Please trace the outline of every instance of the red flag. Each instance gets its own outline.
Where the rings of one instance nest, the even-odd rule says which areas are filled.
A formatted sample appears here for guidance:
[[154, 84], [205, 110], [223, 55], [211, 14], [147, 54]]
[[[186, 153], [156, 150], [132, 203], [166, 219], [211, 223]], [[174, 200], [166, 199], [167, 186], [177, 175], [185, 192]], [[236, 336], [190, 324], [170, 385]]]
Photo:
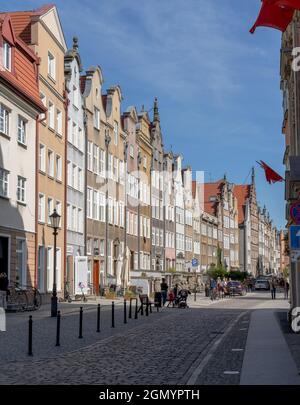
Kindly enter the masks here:
[[260, 162], [256, 162], [264, 169], [265, 173], [266, 179], [268, 182], [270, 184], [284, 181], [284, 179], [277, 173], [264, 162], [262, 161], [258, 161]]
[[254, 25], [249, 32], [253, 34], [258, 26], [264, 26], [274, 28], [284, 32], [291, 21], [293, 17], [296, 8], [300, 8], [299, 0], [262, 0], [262, 6], [258, 17]]

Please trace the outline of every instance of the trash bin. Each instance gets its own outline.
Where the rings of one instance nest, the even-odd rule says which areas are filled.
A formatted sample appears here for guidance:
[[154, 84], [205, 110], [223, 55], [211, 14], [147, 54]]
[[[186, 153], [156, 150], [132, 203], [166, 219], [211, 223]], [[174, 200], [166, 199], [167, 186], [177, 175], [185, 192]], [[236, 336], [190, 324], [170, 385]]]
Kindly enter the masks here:
[[161, 307], [162, 303], [162, 297], [161, 292], [155, 292], [154, 297], [154, 301], [155, 307]]

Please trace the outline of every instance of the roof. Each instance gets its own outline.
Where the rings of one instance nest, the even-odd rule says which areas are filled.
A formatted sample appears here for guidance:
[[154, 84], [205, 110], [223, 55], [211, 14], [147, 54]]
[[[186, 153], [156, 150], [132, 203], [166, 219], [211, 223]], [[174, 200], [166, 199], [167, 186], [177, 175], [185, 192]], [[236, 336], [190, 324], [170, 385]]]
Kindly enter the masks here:
[[[56, 4], [47, 4], [35, 10], [20, 11], [10, 12], [6, 14], [9, 14], [13, 23], [15, 34], [25, 42], [25, 43], [30, 44], [31, 42], [31, 21], [33, 17], [37, 17], [43, 15], [53, 8]], [[7, 13], [0, 13], [0, 16], [5, 14]]]
[[251, 185], [235, 185], [233, 192], [234, 192], [234, 196], [237, 198], [238, 204], [238, 219], [239, 225], [244, 223], [245, 219], [245, 212], [247, 200], [250, 198]]
[[213, 183], [205, 183], [204, 186], [204, 212], [208, 213], [215, 216], [217, 207], [218, 201], [211, 201], [211, 197], [216, 197], [216, 198], [220, 196], [222, 189], [222, 185], [224, 184], [224, 180], [223, 179]]
[[11, 19], [9, 14], [2, 14], [0, 16], [0, 36], [10, 39], [11, 44], [14, 48], [14, 52], [12, 52], [12, 67], [11, 71], [0, 69], [0, 78], [5, 81], [7, 85], [11, 87], [36, 106], [41, 111], [45, 111], [45, 108], [40, 99], [39, 91], [37, 70], [38, 58], [25, 43], [16, 36], [14, 29], [11, 23]]

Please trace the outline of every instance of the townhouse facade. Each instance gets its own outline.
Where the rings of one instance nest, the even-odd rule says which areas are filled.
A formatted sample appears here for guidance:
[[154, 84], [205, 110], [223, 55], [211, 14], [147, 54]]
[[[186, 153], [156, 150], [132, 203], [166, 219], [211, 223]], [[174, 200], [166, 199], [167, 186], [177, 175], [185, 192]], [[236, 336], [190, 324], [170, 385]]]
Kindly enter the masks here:
[[36, 160], [38, 142], [39, 120], [46, 110], [39, 97], [38, 70], [38, 59], [31, 49], [17, 36], [11, 17], [7, 14], [0, 14], [0, 157], [0, 268], [12, 282], [17, 282], [23, 286], [36, 284], [37, 212], [37, 195]]
[[[299, 72], [292, 70], [292, 61], [293, 59], [292, 50], [300, 46], [300, 35], [299, 22], [300, 16], [299, 11], [296, 11], [293, 19], [282, 36], [281, 51], [280, 68], [281, 82], [280, 86], [283, 94], [283, 113], [282, 132], [285, 139], [285, 149], [283, 157], [283, 163], [285, 166], [285, 191], [287, 231], [294, 224], [290, 214], [290, 209], [292, 204], [300, 200], [300, 173], [299, 169], [300, 165], [300, 131], [299, 126], [300, 118], [300, 114], [298, 106], [298, 97], [300, 85]], [[291, 308], [300, 307], [300, 261], [295, 259], [290, 261], [290, 270], [289, 274], [290, 288], [290, 298]], [[290, 258], [292, 259], [291, 241], [289, 239], [289, 248]]]
[[108, 136], [105, 106], [101, 92], [103, 81], [102, 70], [98, 67], [90, 67], [81, 77], [81, 90], [84, 102], [85, 125], [86, 143], [87, 141], [86, 154], [86, 171], [85, 175], [86, 187], [86, 212], [85, 241], [85, 253], [88, 258], [88, 281], [92, 293], [98, 295], [105, 284], [105, 272], [107, 263], [106, 254], [106, 239], [108, 226], [107, 216], [108, 214], [106, 202], [108, 195], [107, 180], [108, 182], [107, 169], [108, 159], [107, 161]]
[[[158, 102], [155, 98], [153, 112], [153, 119], [151, 123], [151, 134], [152, 156], [151, 181], [151, 195], [152, 217], [151, 221], [152, 235], [151, 264], [151, 270], [158, 274], [164, 271], [165, 258], [164, 241], [164, 218], [163, 195], [163, 145], [158, 106]], [[155, 239], [153, 236], [155, 233]]]
[[80, 73], [82, 69], [80, 56], [78, 52], [78, 40], [75, 36], [73, 39], [73, 47], [67, 51], [64, 58], [65, 66], [65, 82], [67, 102], [67, 154], [66, 158], [67, 164], [67, 172], [66, 177], [67, 181], [66, 210], [67, 231], [66, 262], [66, 282], [70, 295], [80, 291], [77, 281], [78, 260], [84, 260], [85, 254], [85, 235], [86, 197], [85, 173], [86, 171], [86, 146], [84, 116], [83, 103], [80, 87]]

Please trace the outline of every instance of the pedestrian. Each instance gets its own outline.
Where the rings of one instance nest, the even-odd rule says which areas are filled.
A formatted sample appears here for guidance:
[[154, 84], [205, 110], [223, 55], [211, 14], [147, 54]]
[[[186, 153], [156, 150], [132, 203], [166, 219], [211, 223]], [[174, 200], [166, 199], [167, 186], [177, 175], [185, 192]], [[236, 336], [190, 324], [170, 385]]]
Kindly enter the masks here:
[[162, 278], [162, 281], [160, 285], [161, 289], [162, 301], [163, 306], [164, 306], [167, 300], [168, 286], [168, 285], [165, 280], [165, 278]]
[[285, 283], [284, 289], [285, 299], [288, 299], [289, 297], [289, 283], [287, 280]]
[[214, 301], [215, 297], [216, 281], [212, 278], [210, 281], [210, 297], [212, 301], [213, 299]]
[[273, 278], [272, 278], [270, 283], [271, 293], [271, 298], [275, 300], [276, 298], [276, 280]]
[[0, 273], [0, 307], [4, 308], [6, 311], [7, 307], [7, 297], [8, 287], [9, 283], [7, 275], [5, 272], [1, 272], [3, 273]]
[[173, 287], [173, 291], [175, 298], [175, 300], [178, 294], [178, 284], [175, 284], [174, 289]]

